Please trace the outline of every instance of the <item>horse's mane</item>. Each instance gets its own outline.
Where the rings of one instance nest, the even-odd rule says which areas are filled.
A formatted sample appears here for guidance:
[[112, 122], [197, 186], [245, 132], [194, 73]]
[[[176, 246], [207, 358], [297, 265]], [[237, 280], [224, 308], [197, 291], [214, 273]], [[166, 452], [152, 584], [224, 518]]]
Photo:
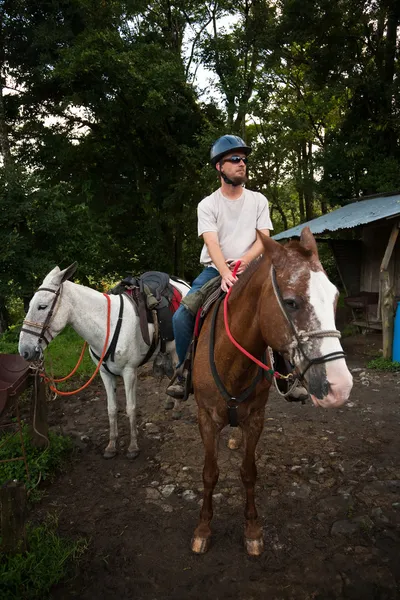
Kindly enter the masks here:
[[238, 278], [238, 282], [234, 286], [231, 295], [235, 296], [240, 293], [241, 289], [246, 285], [251, 277], [258, 268], [263, 258], [263, 255], [256, 258], [251, 262], [242, 275]]

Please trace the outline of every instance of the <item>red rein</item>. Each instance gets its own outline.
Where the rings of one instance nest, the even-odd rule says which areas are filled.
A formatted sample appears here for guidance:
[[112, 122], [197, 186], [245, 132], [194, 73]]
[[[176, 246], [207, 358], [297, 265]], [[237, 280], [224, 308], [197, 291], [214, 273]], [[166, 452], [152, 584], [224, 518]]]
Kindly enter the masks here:
[[[226, 332], [230, 340], [241, 352], [255, 363], [260, 367], [266, 371], [272, 374], [276, 378], [280, 378], [281, 376], [278, 372], [273, 370], [253, 356], [238, 343], [232, 335], [230, 331], [228, 320], [228, 300], [232, 290], [233, 285], [228, 291], [224, 301], [224, 320]], [[240, 266], [241, 262], [242, 261], [238, 260], [235, 265], [233, 272], [234, 277], [235, 276]]]

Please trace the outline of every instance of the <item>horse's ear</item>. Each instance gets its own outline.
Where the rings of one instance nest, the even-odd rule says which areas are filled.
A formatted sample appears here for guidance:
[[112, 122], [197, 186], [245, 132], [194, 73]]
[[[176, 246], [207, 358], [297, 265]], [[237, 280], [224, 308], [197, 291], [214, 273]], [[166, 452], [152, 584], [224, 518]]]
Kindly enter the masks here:
[[269, 237], [259, 231], [257, 232], [261, 239], [263, 243], [266, 255], [270, 256], [272, 262], [277, 268], [282, 267], [286, 259], [286, 252], [283, 246], [278, 242]]
[[310, 251], [318, 257], [318, 250], [316, 241], [309, 227], [307, 226], [302, 229], [302, 230], [300, 238], [300, 245], [304, 247], [305, 249]]
[[78, 264], [76, 261], [69, 266], [67, 268], [60, 272], [59, 276], [61, 277], [60, 284], [69, 279], [75, 272], [77, 268]]

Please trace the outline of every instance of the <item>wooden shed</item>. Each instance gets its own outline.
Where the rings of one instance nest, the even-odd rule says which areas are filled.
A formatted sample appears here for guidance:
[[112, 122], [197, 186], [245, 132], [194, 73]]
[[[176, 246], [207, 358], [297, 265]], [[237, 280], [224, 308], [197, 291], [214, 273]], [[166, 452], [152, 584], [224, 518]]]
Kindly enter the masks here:
[[280, 240], [299, 237], [302, 229], [308, 225], [319, 243], [329, 243], [333, 253], [346, 296], [344, 301], [353, 310], [353, 323], [361, 327], [383, 331], [383, 353], [386, 358], [391, 358], [392, 348], [394, 317], [397, 303], [400, 299], [400, 244], [398, 236], [400, 224], [400, 192], [382, 195], [366, 197], [361, 200], [350, 202], [344, 206], [327, 214], [275, 235], [273, 239]]

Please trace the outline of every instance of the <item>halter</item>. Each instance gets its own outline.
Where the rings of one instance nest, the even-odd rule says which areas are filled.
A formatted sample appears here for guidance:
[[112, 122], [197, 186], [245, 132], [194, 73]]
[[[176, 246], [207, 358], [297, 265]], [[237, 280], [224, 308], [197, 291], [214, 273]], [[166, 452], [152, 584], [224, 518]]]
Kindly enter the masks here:
[[[38, 289], [36, 293], [43, 291], [47, 291], [55, 294], [55, 296], [45, 320], [43, 324], [31, 321], [25, 320], [24, 319], [23, 324], [40, 329], [40, 333], [22, 327], [20, 332], [25, 332], [38, 337], [38, 346], [43, 340], [46, 344], [46, 346], [54, 339], [49, 330], [50, 322], [53, 316], [55, 307], [58, 299], [61, 293], [62, 283], [56, 291], [52, 289], [44, 287]], [[48, 340], [45, 336], [46, 332], [50, 339]]]
[[346, 356], [343, 350], [332, 352], [316, 358], [309, 358], [304, 350], [303, 345], [311, 338], [319, 338], [332, 337], [341, 338], [341, 333], [337, 330], [314, 330], [307, 332], [298, 332], [286, 309], [276, 278], [276, 272], [274, 267], [272, 264], [271, 267], [270, 274], [274, 292], [279, 305], [283, 314], [288, 322], [295, 339], [295, 343], [291, 346], [295, 352], [296, 348], [300, 354], [304, 357], [307, 362], [305, 369], [300, 373], [298, 375], [299, 379], [303, 379], [305, 374], [312, 365], [321, 364], [331, 361], [337, 360]]
[[[79, 388], [80, 389], [65, 392], [57, 389], [50, 384], [64, 381], [70, 378], [77, 370], [82, 360], [87, 344], [86, 340], [77, 364], [73, 370], [65, 377], [58, 379], [51, 378], [47, 376], [45, 371], [43, 353], [40, 344], [42, 340], [48, 345], [54, 339], [49, 330], [50, 323], [54, 314], [57, 301], [60, 296], [62, 289], [62, 282], [57, 290], [43, 287], [38, 289], [36, 293], [40, 291], [47, 291], [55, 294], [55, 296], [45, 320], [43, 324], [26, 320], [23, 321], [23, 324], [41, 329], [40, 333], [21, 327], [21, 331], [38, 337], [38, 345], [36, 349], [41, 352], [40, 362], [32, 368], [43, 377], [46, 383], [49, 383], [49, 388], [55, 393], [62, 396], [68, 396], [76, 394], [87, 387], [93, 380], [99, 371], [104, 361], [109, 342], [110, 335], [111, 303], [109, 294], [103, 293], [107, 301], [107, 315], [106, 336], [102, 352], [100, 357], [96, 356], [98, 363], [94, 372], [88, 381]], [[122, 316], [120, 311], [119, 319], [117, 327], [117, 336], [119, 335], [120, 323]], [[46, 332], [50, 340], [45, 337]], [[111, 351], [116, 350], [113, 347]]]

